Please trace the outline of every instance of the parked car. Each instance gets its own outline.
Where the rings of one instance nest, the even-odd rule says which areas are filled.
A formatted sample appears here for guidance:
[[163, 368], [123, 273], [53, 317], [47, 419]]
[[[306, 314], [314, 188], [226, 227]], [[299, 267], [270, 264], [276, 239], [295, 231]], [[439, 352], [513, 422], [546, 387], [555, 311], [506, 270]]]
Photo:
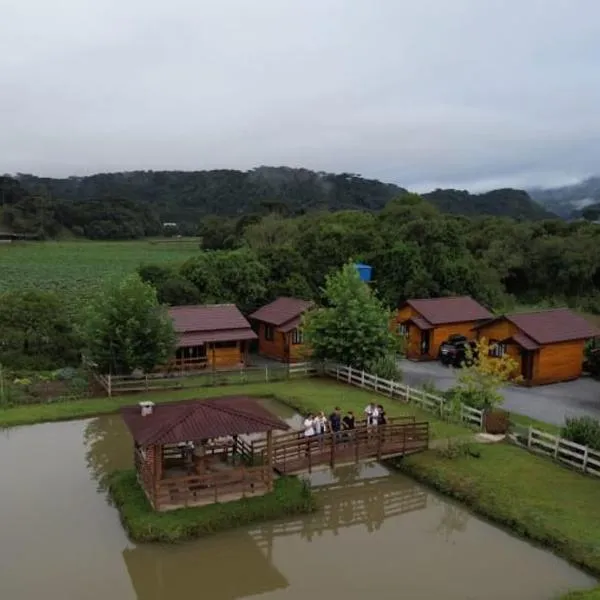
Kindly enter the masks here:
[[459, 368], [472, 361], [476, 354], [476, 343], [473, 341], [469, 341], [467, 337], [462, 335], [452, 335], [440, 345], [439, 355], [438, 358], [444, 365]]

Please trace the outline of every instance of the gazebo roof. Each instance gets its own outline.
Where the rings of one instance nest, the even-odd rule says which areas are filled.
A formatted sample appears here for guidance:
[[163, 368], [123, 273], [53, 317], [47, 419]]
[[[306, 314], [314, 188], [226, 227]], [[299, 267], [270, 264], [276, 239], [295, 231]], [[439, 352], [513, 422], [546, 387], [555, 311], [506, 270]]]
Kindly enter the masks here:
[[135, 441], [142, 446], [161, 445], [228, 436], [289, 429], [289, 425], [261, 406], [255, 399], [244, 396], [227, 397], [197, 400], [190, 400], [154, 405], [151, 414], [143, 415], [140, 406], [129, 406], [121, 409], [122, 416]]

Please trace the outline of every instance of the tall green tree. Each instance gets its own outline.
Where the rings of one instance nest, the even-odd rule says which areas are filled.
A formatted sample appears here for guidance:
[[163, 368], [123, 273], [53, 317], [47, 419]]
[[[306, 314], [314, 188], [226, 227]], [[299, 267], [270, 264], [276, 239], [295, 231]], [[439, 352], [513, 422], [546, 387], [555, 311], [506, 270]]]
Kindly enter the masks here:
[[9, 367], [38, 370], [51, 369], [77, 363], [79, 359], [80, 340], [77, 336], [74, 324], [64, 309], [65, 299], [56, 293], [37, 290], [18, 290], [0, 294], [0, 362]]
[[138, 275], [134, 274], [107, 288], [92, 305], [87, 316], [84, 330], [87, 358], [96, 363], [100, 372], [116, 374], [129, 374], [138, 368], [148, 373], [155, 367], [166, 362], [175, 350], [175, 334], [172, 321], [164, 308], [158, 302], [156, 291], [152, 286], [142, 281]]
[[390, 330], [391, 314], [375, 296], [367, 284], [361, 280], [353, 264], [348, 263], [339, 271], [327, 277], [324, 292], [324, 296], [327, 306], [310, 312], [307, 316], [304, 325], [305, 338], [314, 358], [318, 360], [331, 360], [365, 370], [395, 352], [396, 340]]

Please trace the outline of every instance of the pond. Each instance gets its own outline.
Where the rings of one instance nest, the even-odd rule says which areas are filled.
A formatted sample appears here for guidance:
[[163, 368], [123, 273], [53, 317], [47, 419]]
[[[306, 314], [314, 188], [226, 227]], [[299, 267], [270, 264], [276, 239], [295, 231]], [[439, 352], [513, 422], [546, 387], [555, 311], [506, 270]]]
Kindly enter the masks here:
[[[132, 442], [119, 416], [108, 416], [89, 420], [39, 425], [0, 432], [0, 471], [3, 475], [0, 510], [0, 598], [8, 600], [75, 598], [83, 600], [172, 600], [176, 598], [226, 600], [259, 596], [265, 600], [319, 598], [331, 594], [348, 599], [426, 599], [547, 600], [572, 588], [593, 586], [595, 580], [551, 554], [510, 535], [401, 475], [389, 472], [380, 464], [312, 474], [311, 479], [323, 508], [318, 514], [248, 527], [179, 546], [135, 545], [125, 536], [116, 511], [107, 500], [104, 484], [107, 472], [132, 465]], [[297, 423], [295, 414], [279, 414]]]

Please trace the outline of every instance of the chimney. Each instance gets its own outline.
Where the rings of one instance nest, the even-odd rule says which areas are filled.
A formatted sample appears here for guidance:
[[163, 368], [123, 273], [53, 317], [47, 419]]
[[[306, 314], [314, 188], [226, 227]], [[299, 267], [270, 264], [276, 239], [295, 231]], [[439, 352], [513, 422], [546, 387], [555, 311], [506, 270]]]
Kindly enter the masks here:
[[143, 417], [147, 416], [152, 415], [153, 411], [154, 403], [150, 401], [144, 401], [139, 403], [140, 408], [141, 410], [141, 414]]

